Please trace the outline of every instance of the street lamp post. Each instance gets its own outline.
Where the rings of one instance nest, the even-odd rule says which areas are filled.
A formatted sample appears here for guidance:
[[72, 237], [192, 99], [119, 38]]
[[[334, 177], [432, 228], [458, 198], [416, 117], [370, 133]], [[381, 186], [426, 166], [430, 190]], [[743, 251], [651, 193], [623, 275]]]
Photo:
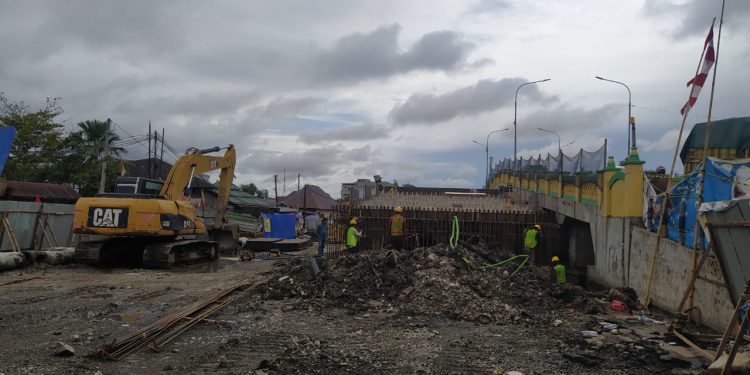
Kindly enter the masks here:
[[514, 106], [514, 123], [513, 121], [514, 129], [514, 152], [513, 156], [514, 166], [514, 170], [517, 169], [517, 99], [518, 93], [521, 88], [526, 85], [539, 83], [544, 82], [551, 80], [550, 78], [541, 80], [528, 82], [521, 84], [517, 89], [515, 93]]
[[481, 146], [485, 146], [486, 158], [486, 169], [485, 186], [488, 186], [489, 178], [489, 173], [490, 169], [489, 162], [489, 147], [488, 149], [490, 135], [494, 134], [495, 133], [505, 131], [510, 129], [506, 128], [505, 129], [495, 130], [489, 133], [488, 134], [486, 138], [486, 142], [483, 144], [475, 140], [471, 140], [475, 143]]
[[[600, 80], [609, 82], [619, 84], [623, 86], [627, 89], [628, 93], [628, 141], [626, 157], [629, 155], [631, 149], [636, 148], [635, 129], [635, 124], [631, 115], [631, 107], [632, 109], [631, 99], [632, 97], [630, 89], [625, 83], [608, 79], [598, 76], [594, 77]], [[631, 137], [631, 131], [632, 132], [632, 139]], [[631, 144], [631, 139], [633, 140]]]
[[558, 171], [561, 175], [562, 171], [562, 151], [561, 141], [558, 133], [557, 132], [541, 128], [538, 128], [538, 130], [546, 132], [551, 133], [557, 136], [558, 142]]

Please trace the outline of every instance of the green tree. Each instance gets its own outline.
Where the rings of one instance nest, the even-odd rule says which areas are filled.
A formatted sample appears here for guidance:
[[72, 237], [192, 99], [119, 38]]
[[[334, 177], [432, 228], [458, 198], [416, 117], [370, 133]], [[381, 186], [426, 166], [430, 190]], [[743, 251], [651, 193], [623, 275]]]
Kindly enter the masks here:
[[106, 156], [106, 185], [105, 190], [111, 191], [114, 179], [119, 173], [119, 160], [115, 157], [125, 152], [124, 148], [115, 145], [120, 138], [112, 129], [107, 132], [106, 123], [98, 120], [87, 120], [76, 124], [80, 130], [71, 133], [64, 139], [63, 146], [65, 156], [59, 170], [67, 179], [71, 183], [78, 187], [81, 196], [89, 196], [98, 192], [101, 174], [101, 165], [105, 157], [105, 147], [107, 135], [109, 132], [109, 156]]
[[254, 196], [256, 195], [258, 190], [257, 186], [253, 183], [249, 183], [251, 184], [244, 184], [240, 185], [240, 190]]
[[115, 146], [116, 142], [120, 141], [120, 137], [112, 129], [107, 130], [106, 122], [95, 120], [87, 120], [76, 124], [81, 129], [76, 133], [80, 134], [82, 150], [87, 153], [91, 158], [99, 158], [104, 152], [107, 134], [109, 137], [109, 154], [117, 156], [126, 151], [124, 148]]
[[261, 189], [263, 190], [259, 190], [257, 196], [260, 198], [267, 199], [269, 194], [268, 190], [266, 189]]
[[258, 189], [258, 187], [253, 183], [249, 183], [251, 184], [244, 184], [240, 185], [240, 190], [249, 194], [256, 197], [263, 198], [265, 198], [264, 199], [268, 197], [268, 191], [265, 189]]
[[60, 176], [56, 168], [60, 159], [61, 147], [63, 140], [62, 130], [63, 126], [56, 121], [56, 117], [63, 113], [59, 98], [47, 98], [44, 104], [40, 108], [33, 110], [22, 101], [16, 102], [12, 101], [0, 93], [0, 126], [6, 127], [11, 126], [16, 128], [16, 135], [11, 148], [10, 154], [3, 173], [4, 177], [10, 180], [14, 180], [44, 182], [44, 181], [57, 182]]

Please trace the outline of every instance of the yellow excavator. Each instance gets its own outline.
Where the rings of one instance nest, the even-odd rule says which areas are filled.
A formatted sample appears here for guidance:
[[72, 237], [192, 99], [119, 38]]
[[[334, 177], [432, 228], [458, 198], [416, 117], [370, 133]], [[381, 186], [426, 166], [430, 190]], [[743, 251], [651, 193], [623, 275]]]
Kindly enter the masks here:
[[[74, 208], [73, 232], [87, 238], [79, 242], [75, 251], [76, 262], [94, 265], [123, 265], [153, 268], [166, 268], [175, 264], [206, 259], [218, 259], [219, 250], [236, 249], [238, 226], [227, 224], [226, 214], [236, 161], [234, 145], [229, 145], [222, 156], [211, 156], [205, 154], [220, 151], [219, 147], [201, 150], [192, 147], [178, 159], [163, 182], [135, 177], [118, 177], [114, 193], [100, 193], [93, 197], [80, 198]], [[190, 201], [191, 182], [195, 176], [220, 169], [217, 203], [213, 220], [207, 224], [205, 220], [196, 216], [196, 210]]]

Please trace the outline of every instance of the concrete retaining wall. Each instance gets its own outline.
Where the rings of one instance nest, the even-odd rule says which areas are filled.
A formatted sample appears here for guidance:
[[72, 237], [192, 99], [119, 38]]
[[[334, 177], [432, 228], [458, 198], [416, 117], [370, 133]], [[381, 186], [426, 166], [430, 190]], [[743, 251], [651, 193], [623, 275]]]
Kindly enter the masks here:
[[630, 261], [629, 252], [630, 239], [629, 232], [629, 219], [625, 218], [603, 217], [598, 217], [598, 219], [590, 223], [591, 233], [594, 244], [595, 265], [588, 267], [588, 275], [590, 279], [598, 283], [608, 286], [621, 286], [628, 285], [628, 266]]
[[[624, 286], [632, 287], [641, 296], [645, 295], [648, 281], [651, 258], [657, 235], [642, 228], [638, 220], [634, 222], [627, 218], [607, 218], [601, 217], [591, 224], [596, 264], [588, 267], [589, 280], [609, 287]], [[678, 244], [672, 240], [661, 238], [651, 293], [651, 302], [654, 306], [675, 313], [690, 280], [692, 249]], [[701, 280], [697, 280], [694, 303], [700, 310], [703, 324], [711, 328], [722, 331], [733, 314], [733, 304], [726, 289]], [[701, 276], [720, 282], [724, 279], [714, 258], [706, 261], [702, 269]]]
[[[658, 254], [651, 293], [653, 304], [660, 308], [670, 311], [676, 311], [687, 287], [691, 277], [692, 249], [681, 245], [673, 241], [662, 238]], [[717, 330], [723, 330], [731, 317], [733, 312], [733, 304], [730, 299], [727, 289], [701, 280], [697, 280], [694, 296], [694, 305], [700, 308], [703, 324]], [[651, 258], [657, 235], [635, 225], [632, 229], [632, 242], [631, 251], [632, 259], [629, 270], [630, 278], [630, 286], [637, 291], [639, 295], [644, 295], [647, 287]], [[703, 264], [700, 275], [712, 280], [723, 281], [723, 277], [715, 259], [711, 258]]]

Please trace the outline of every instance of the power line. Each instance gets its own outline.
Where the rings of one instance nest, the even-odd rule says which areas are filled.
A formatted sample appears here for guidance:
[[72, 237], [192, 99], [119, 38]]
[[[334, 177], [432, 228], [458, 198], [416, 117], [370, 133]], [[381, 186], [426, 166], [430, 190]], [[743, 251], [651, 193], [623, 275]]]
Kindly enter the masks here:
[[[148, 147], [144, 143], [150, 139], [150, 135], [146, 134], [139, 134], [135, 136], [113, 121], [112, 123], [126, 134], [130, 136], [122, 141], [124, 146], [132, 146], [136, 144], [140, 146], [146, 153], [146, 157], [142, 157], [141, 159], [148, 158]], [[181, 154], [177, 152], [173, 146], [161, 138], [157, 139], [163, 143], [168, 152], [164, 156], [164, 160], [173, 165], [181, 155]], [[122, 145], [116, 144], [120, 147]], [[129, 153], [132, 150], [128, 150]], [[130, 155], [135, 155], [135, 153]]]

